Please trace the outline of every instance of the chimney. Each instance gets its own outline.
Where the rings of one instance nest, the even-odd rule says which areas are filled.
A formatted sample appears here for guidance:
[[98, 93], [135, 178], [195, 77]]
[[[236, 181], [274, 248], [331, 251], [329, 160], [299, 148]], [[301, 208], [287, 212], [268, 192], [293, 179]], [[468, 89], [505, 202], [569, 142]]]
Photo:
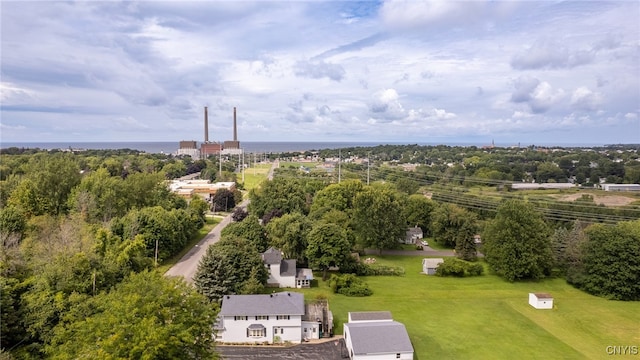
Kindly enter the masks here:
[[234, 107], [233, 110], [233, 117], [234, 121], [233, 126], [233, 140], [236, 141], [237, 141], [237, 132], [236, 115], [236, 107]]
[[209, 142], [208, 133], [208, 110], [206, 106], [204, 108], [204, 142], [207, 143]]

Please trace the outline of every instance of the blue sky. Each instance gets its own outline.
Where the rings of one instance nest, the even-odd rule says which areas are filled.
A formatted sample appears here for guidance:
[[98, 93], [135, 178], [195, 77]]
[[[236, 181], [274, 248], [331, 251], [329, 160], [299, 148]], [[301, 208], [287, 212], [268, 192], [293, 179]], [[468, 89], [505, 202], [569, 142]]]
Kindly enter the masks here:
[[203, 107], [208, 105], [210, 140], [229, 140], [232, 136], [233, 106], [237, 107], [239, 140], [244, 141], [346, 141], [428, 143], [484, 142], [533, 144], [640, 143], [640, 2], [478, 1], [288, 1], [106, 2], [1, 1], [1, 138], [2, 142], [83, 141], [156, 141], [203, 140]]

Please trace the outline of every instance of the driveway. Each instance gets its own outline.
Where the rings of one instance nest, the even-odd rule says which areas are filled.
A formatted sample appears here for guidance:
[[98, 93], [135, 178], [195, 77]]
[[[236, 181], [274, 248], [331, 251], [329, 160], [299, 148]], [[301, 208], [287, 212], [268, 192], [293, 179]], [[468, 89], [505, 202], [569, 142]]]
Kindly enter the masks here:
[[220, 354], [222, 359], [260, 359], [275, 360], [279, 359], [296, 360], [340, 360], [348, 357], [343, 338], [336, 338], [329, 341], [318, 343], [304, 343], [289, 347], [257, 346], [216, 346], [216, 350]]

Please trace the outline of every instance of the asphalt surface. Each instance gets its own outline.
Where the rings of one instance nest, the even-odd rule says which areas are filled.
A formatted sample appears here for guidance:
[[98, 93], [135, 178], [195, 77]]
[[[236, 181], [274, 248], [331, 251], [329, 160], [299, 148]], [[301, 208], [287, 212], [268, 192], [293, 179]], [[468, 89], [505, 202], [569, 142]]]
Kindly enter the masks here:
[[349, 357], [343, 339], [336, 339], [331, 341], [316, 344], [304, 343], [289, 347], [261, 346], [216, 346], [216, 351], [220, 354], [222, 359], [259, 359], [274, 360], [278, 359], [295, 360], [340, 360]]
[[[196, 272], [200, 260], [205, 254], [208, 247], [220, 240], [220, 232], [232, 221], [230, 213], [218, 224], [197, 244], [187, 253], [172, 267], [165, 273], [165, 276], [182, 276], [188, 283], [193, 283], [193, 278]], [[275, 160], [268, 174], [268, 178], [270, 181], [273, 177], [273, 172], [275, 168], [279, 167], [279, 162]], [[250, 200], [244, 200], [239, 206], [245, 209]]]
[[[192, 283], [200, 260], [205, 254], [208, 247], [220, 240], [220, 232], [232, 221], [230, 213], [219, 223], [197, 244], [187, 253], [172, 267], [165, 273], [165, 276], [182, 276], [187, 282]], [[245, 208], [249, 201], [245, 200], [238, 206]]]

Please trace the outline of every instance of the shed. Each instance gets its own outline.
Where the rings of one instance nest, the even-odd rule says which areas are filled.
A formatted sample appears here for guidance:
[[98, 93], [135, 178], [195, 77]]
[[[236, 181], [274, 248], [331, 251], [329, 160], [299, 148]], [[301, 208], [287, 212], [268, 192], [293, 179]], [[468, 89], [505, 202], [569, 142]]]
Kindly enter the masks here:
[[546, 293], [529, 293], [529, 304], [537, 309], [553, 309], [553, 298], [550, 294]]
[[429, 275], [434, 275], [436, 272], [436, 270], [439, 265], [440, 264], [444, 262], [444, 258], [424, 258], [422, 262], [423, 273]]

